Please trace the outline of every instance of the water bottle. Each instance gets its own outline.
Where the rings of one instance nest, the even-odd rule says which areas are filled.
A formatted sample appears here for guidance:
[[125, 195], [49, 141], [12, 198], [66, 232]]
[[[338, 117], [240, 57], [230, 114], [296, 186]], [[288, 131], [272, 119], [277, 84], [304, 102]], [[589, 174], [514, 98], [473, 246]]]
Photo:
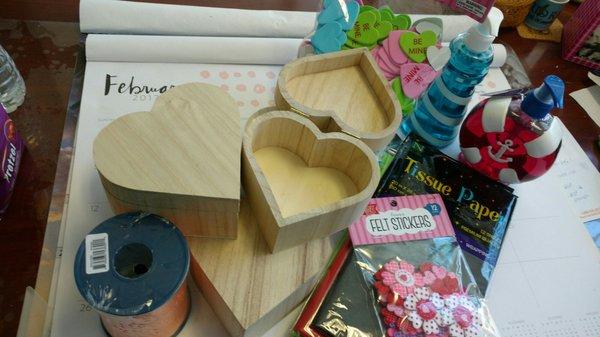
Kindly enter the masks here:
[[487, 74], [493, 58], [492, 42], [498, 34], [499, 27], [503, 17], [502, 13], [493, 7], [485, 21], [472, 27], [468, 31], [457, 36], [450, 44], [451, 57], [441, 74], [420, 97], [412, 114], [405, 118], [401, 126], [401, 132], [406, 135], [413, 131], [420, 136], [431, 145], [440, 148], [449, 145], [457, 136], [459, 126], [465, 114], [466, 107], [469, 102], [474, 91], [474, 87], [480, 83]]
[[26, 89], [24, 81], [22, 77], [8, 53], [0, 46], [0, 102], [8, 113], [12, 112], [23, 103]]

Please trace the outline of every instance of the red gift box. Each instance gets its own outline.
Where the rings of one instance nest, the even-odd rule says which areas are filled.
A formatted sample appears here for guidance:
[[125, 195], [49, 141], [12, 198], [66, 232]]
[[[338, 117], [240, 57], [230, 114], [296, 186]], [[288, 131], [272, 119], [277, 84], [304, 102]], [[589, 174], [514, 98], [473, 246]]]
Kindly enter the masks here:
[[[564, 26], [562, 42], [562, 55], [564, 59], [580, 64], [593, 69], [600, 69], [600, 63], [579, 55], [579, 52], [585, 44], [591, 38], [593, 33], [600, 25], [600, 0], [585, 0], [575, 12], [570, 20]], [[596, 46], [597, 50], [600, 46]]]

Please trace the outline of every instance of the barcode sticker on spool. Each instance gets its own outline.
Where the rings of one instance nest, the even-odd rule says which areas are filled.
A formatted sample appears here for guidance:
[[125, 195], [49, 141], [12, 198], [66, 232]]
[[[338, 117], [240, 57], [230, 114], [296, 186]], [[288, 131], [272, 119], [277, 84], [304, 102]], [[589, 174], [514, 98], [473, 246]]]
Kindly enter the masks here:
[[86, 250], [86, 274], [93, 274], [106, 272], [109, 270], [108, 235], [107, 233], [100, 233], [96, 234], [91, 234], [87, 235], [85, 240]]

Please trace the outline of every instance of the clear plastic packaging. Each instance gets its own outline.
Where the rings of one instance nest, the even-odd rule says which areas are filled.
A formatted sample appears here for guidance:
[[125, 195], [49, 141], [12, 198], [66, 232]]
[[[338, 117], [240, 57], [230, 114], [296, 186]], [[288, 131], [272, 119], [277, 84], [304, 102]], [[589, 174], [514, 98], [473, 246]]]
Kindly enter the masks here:
[[[370, 337], [476, 337], [498, 337], [499, 333], [456, 239], [442, 200], [438, 194], [373, 199], [361, 219], [349, 228], [354, 247], [347, 256], [335, 277], [335, 281], [329, 280], [328, 291], [319, 301], [315, 301], [316, 291], [301, 317], [312, 317], [312, 322], [297, 330], [301, 336]], [[322, 282], [318, 290], [324, 287]]]

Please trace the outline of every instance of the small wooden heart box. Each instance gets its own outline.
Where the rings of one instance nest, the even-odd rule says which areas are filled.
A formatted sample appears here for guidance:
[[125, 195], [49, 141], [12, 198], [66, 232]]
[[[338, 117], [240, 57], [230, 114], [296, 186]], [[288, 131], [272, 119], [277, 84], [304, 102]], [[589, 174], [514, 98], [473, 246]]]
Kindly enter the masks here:
[[287, 64], [280, 73], [276, 93], [277, 110], [256, 113], [248, 122], [243, 137], [242, 175], [244, 188], [263, 234], [271, 250], [275, 252], [327, 236], [352, 224], [362, 213], [375, 190], [380, 177], [378, 163], [374, 153], [389, 143], [401, 121], [401, 110], [397, 100], [367, 49], [357, 49], [302, 58]]

